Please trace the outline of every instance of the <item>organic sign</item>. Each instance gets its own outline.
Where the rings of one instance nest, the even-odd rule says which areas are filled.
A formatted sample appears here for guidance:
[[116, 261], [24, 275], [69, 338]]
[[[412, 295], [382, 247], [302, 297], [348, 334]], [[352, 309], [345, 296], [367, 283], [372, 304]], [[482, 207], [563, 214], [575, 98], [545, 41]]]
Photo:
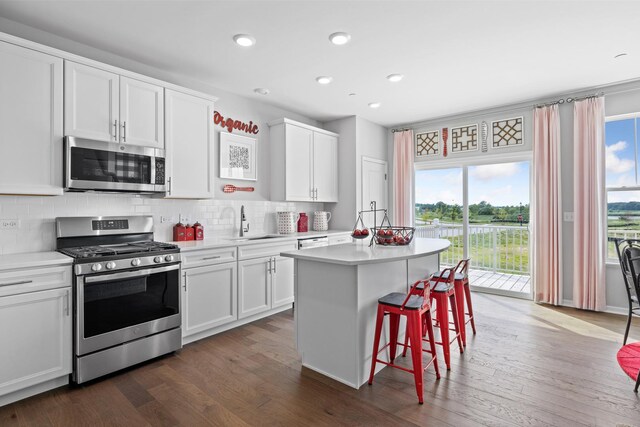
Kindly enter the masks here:
[[233, 130], [237, 130], [252, 134], [258, 134], [259, 132], [258, 125], [250, 121], [248, 124], [239, 120], [235, 120], [231, 118], [226, 118], [219, 113], [218, 111], [214, 111], [214, 122], [215, 124], [227, 129], [230, 134]]

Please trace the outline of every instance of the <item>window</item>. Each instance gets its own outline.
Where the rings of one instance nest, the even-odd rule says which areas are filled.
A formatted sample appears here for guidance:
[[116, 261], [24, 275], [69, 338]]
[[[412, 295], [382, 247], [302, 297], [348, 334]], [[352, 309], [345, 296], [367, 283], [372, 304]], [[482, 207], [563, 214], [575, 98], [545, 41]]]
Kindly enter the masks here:
[[[607, 208], [607, 237], [615, 237], [640, 238], [640, 150], [638, 138], [638, 132], [640, 128], [640, 113], [634, 113], [619, 116], [607, 117], [605, 127]], [[612, 260], [617, 258], [614, 245], [611, 241], [608, 245], [608, 258]]]

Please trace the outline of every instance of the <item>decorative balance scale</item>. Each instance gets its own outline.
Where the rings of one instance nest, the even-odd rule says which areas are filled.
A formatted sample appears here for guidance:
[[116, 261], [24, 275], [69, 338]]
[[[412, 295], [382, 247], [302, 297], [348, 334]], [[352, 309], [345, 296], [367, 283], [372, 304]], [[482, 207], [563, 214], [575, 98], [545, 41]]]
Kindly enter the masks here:
[[[415, 227], [408, 227], [392, 226], [388, 218], [387, 209], [376, 209], [376, 201], [371, 201], [369, 210], [363, 210], [358, 212], [358, 217], [354, 226], [351, 236], [356, 239], [365, 239], [371, 237], [369, 246], [372, 246], [374, 243], [383, 246], [405, 246], [411, 243], [415, 231]], [[374, 219], [374, 226], [370, 228], [371, 234], [365, 225], [362, 216], [366, 213], [373, 213]], [[383, 212], [384, 215], [379, 227], [375, 226], [377, 223], [377, 212]], [[358, 228], [359, 223], [363, 228]]]

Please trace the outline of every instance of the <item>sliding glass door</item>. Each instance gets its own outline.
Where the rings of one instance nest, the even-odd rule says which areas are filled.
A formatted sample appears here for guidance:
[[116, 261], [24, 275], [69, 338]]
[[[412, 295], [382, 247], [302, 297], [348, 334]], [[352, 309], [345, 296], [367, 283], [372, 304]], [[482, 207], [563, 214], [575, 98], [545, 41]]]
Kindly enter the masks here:
[[441, 169], [417, 170], [415, 178], [416, 222], [416, 236], [445, 238], [451, 240], [451, 248], [441, 256], [441, 264], [448, 266], [454, 265], [462, 258], [471, 258], [470, 282], [474, 288], [494, 293], [525, 297], [531, 297], [531, 286], [529, 269], [530, 185], [530, 161], [476, 165]]

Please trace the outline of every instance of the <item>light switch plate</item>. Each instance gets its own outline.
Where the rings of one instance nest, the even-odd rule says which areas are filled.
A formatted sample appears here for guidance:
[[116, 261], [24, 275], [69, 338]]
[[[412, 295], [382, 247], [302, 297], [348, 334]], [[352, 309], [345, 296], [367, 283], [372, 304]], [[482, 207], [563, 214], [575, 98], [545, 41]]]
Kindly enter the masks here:
[[574, 220], [574, 212], [564, 212], [563, 216], [563, 220], [566, 222], [573, 222]]
[[169, 222], [173, 222], [173, 217], [169, 216], [161, 216], [160, 218], [160, 222], [163, 223]]
[[16, 219], [0, 219], [0, 230], [15, 230], [19, 228], [20, 226], [20, 220]]

